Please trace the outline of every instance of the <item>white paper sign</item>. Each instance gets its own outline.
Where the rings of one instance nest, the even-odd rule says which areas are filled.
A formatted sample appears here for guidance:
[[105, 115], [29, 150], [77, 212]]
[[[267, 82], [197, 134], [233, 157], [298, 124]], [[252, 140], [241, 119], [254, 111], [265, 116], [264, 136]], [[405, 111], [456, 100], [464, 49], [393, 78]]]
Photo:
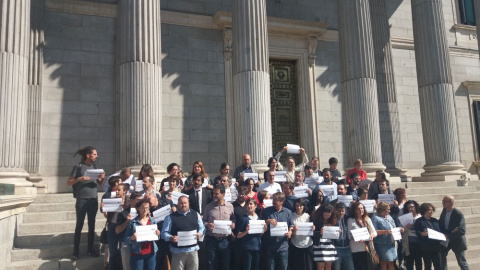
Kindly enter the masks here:
[[175, 191], [173, 191], [172, 194], [172, 201], [174, 204], [178, 204], [178, 199], [182, 196], [190, 197], [189, 196], [189, 195]]
[[429, 228], [427, 228], [428, 234], [428, 238], [436, 240], [445, 241], [446, 241], [446, 238], [444, 234]]
[[95, 180], [99, 178], [99, 174], [105, 173], [103, 169], [88, 169], [87, 171], [86, 169], [84, 176], [86, 177], [90, 177], [90, 180]]
[[260, 234], [264, 233], [264, 229], [265, 221], [263, 220], [249, 220], [250, 229], [248, 232], [248, 234]]
[[375, 213], [375, 209], [374, 207], [376, 203], [375, 200], [360, 200], [359, 202], [364, 205], [365, 211], [367, 211], [367, 213]]
[[264, 199], [263, 202], [265, 205], [265, 207], [269, 207], [273, 206], [273, 199]]
[[224, 200], [228, 202], [232, 202], [233, 201], [232, 198], [231, 190], [228, 188], [226, 188], [225, 191]]
[[353, 200], [353, 195], [338, 195], [337, 198], [337, 202], [339, 203], [343, 203], [347, 206], [345, 207], [350, 207], [350, 205]]
[[399, 216], [398, 217], [398, 218], [401, 223], [403, 227], [405, 227], [410, 224], [412, 224], [414, 223], [414, 219], [413, 214], [409, 212], [409, 213]]
[[212, 233], [217, 234], [230, 235], [231, 233], [231, 227], [232, 221], [228, 220], [229, 221], [223, 220], [214, 220], [214, 228], [212, 232]]
[[378, 198], [380, 202], [385, 202], [391, 205], [395, 204], [394, 203], [395, 195], [393, 194], [378, 194]]
[[308, 186], [298, 186], [300, 187], [295, 187], [294, 190], [295, 196], [298, 198], [307, 198], [308, 196]]
[[313, 223], [311, 222], [300, 222], [295, 225], [298, 226], [298, 230], [296, 231], [296, 235], [305, 236], [313, 236]]
[[305, 178], [304, 181], [304, 183], [308, 185], [308, 186], [312, 188], [316, 187], [317, 183], [317, 180], [313, 178]]
[[231, 178], [231, 184], [230, 188], [236, 188], [236, 179], [235, 178]]
[[369, 241], [370, 239], [370, 234], [367, 228], [365, 227], [363, 228], [362, 228], [350, 230], [351, 234], [355, 241]]
[[298, 145], [291, 144], [287, 144], [287, 153], [290, 154], [300, 154], [300, 146]]
[[322, 185], [318, 187], [322, 190], [322, 191], [324, 195], [324, 197], [329, 197], [334, 196], [334, 192], [335, 188], [333, 185]]
[[331, 239], [339, 239], [340, 231], [340, 227], [336, 226], [326, 226], [324, 227], [324, 231], [322, 237], [322, 238]]
[[181, 178], [181, 180], [183, 184], [184, 186], [185, 184], [185, 180], [186, 182], [187, 177], [183, 177], [185, 178]]
[[256, 184], [257, 180], [258, 182], [258, 174], [256, 173], [244, 173], [244, 175], [243, 173], [244, 177], [243, 179], [245, 180], [249, 178], [252, 178]]
[[136, 186], [135, 190], [139, 192], [143, 191], [143, 181], [141, 180], [136, 180], [135, 182], [135, 186]]
[[138, 215], [137, 211], [136, 209], [132, 207], [133, 208], [130, 208], [131, 219], [133, 219], [137, 217]]
[[171, 214], [171, 206], [169, 205], [166, 206], [161, 208], [157, 210], [152, 213], [157, 223], [164, 221], [165, 217]]
[[156, 230], [158, 230], [157, 225], [155, 224], [151, 225], [148, 225], [136, 226], [137, 242], [155, 241], [159, 239], [159, 238], [156, 233]]
[[116, 198], [116, 191], [111, 191], [111, 195], [110, 198]]
[[178, 239], [177, 246], [185, 246], [196, 245], [197, 243], [197, 231], [195, 230], [191, 230], [193, 231], [179, 231], [177, 237], [178, 235]]
[[275, 175], [274, 180], [276, 182], [285, 182], [287, 181], [286, 177], [286, 173], [288, 172], [284, 171], [275, 171]]
[[274, 227], [271, 223], [270, 226], [270, 235], [273, 236], [284, 236], [287, 232], [288, 234], [288, 227], [287, 222], [277, 222], [277, 225], [275, 226]]
[[102, 209], [102, 211], [107, 213], [112, 212], [121, 212], [122, 210], [122, 198], [111, 198], [109, 199], [102, 199], [102, 201], [104, 205]]
[[392, 228], [392, 237], [394, 241], [402, 240], [402, 237], [400, 229], [402, 228]]

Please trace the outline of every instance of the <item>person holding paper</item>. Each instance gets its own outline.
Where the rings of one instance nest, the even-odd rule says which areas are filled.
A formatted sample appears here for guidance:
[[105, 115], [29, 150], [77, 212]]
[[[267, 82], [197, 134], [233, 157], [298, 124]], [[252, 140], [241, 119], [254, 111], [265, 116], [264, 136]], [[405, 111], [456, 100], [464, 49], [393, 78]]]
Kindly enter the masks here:
[[293, 212], [295, 211], [295, 202], [297, 199], [297, 198], [293, 193], [295, 186], [293, 182], [284, 182], [283, 185], [282, 189], [285, 196], [285, 200], [283, 204], [283, 206]]
[[[404, 231], [402, 239], [402, 245], [404, 250], [406, 266], [407, 270], [414, 270], [414, 263], [416, 269], [422, 269], [422, 262], [421, 251], [418, 238], [413, 227], [413, 224], [409, 224], [404, 227]], [[411, 213], [413, 215], [413, 219], [414, 223], [420, 216], [419, 211], [419, 206], [417, 202], [413, 200], [408, 200], [404, 205], [403, 214], [407, 214]]]
[[347, 195], [352, 195], [354, 201], [357, 201], [359, 197], [358, 194], [358, 189], [361, 179], [360, 180], [360, 175], [357, 173], [353, 173], [349, 175], [350, 179], [350, 184], [348, 188], [347, 189]]
[[300, 223], [310, 222], [310, 216], [308, 213], [308, 209], [307, 202], [301, 198], [295, 200], [295, 210], [292, 215], [292, 221], [294, 225], [293, 232], [291, 240], [291, 244], [289, 248], [289, 264], [291, 269], [306, 270], [311, 270], [313, 265], [312, 266], [313, 258], [313, 241], [311, 236], [296, 235], [298, 228], [297, 224]]
[[97, 257], [100, 255], [94, 249], [95, 220], [98, 209], [97, 188], [97, 183], [102, 187], [105, 176], [105, 173], [99, 174], [97, 179], [92, 179], [88, 176], [84, 176], [87, 170], [97, 169], [95, 162], [98, 157], [97, 150], [93, 147], [88, 146], [77, 151], [75, 155], [81, 155], [81, 162], [75, 165], [67, 181], [67, 186], [72, 186], [74, 198], [77, 198], [75, 207], [76, 213], [76, 222], [74, 238], [74, 247], [72, 260], [77, 260], [79, 256], [79, 252], [81, 233], [84, 224], [85, 216], [88, 215], [88, 240], [87, 255]]
[[[236, 221], [238, 221], [243, 216], [247, 213], [246, 205], [246, 201], [247, 187], [243, 186], [239, 186], [237, 189], [237, 194], [238, 192], [237, 198], [232, 204]], [[241, 247], [238, 241], [235, 241], [235, 236], [238, 234], [239, 230], [236, 225], [233, 233], [232, 250], [232, 258], [231, 265], [232, 269], [240, 269], [242, 261], [241, 252]]]
[[324, 179], [321, 183], [317, 185], [316, 189], [322, 189], [322, 186], [333, 186], [333, 192], [332, 192], [328, 195], [329, 196], [325, 195], [326, 191], [323, 191], [325, 197], [324, 199], [325, 203], [329, 203], [337, 199], [337, 185], [336, 183], [332, 181], [332, 178], [330, 170], [328, 168], [324, 168], [323, 171], [323, 179]]
[[312, 214], [312, 219], [315, 229], [313, 239], [313, 259], [317, 265], [317, 269], [322, 269], [330, 270], [332, 266], [332, 263], [338, 259], [337, 253], [331, 239], [322, 238], [324, 226], [334, 226], [337, 222], [337, 217], [334, 213], [334, 207], [329, 204], [324, 204]]
[[339, 270], [343, 267], [344, 270], [354, 270], [353, 258], [350, 246], [348, 225], [348, 217], [349, 216], [345, 215], [346, 211], [346, 205], [342, 203], [338, 203], [335, 207], [335, 214], [337, 217], [337, 224], [334, 226], [338, 226], [340, 230], [338, 239], [334, 239], [333, 243], [337, 252], [338, 258], [334, 263], [334, 269]]
[[[251, 166], [251, 158], [249, 154], [244, 154], [242, 157], [242, 164], [235, 169], [233, 174], [233, 178], [237, 179], [238, 181], [242, 180], [244, 172], [245, 173], [256, 173]], [[257, 182], [256, 185], [259, 185], [260, 183], [261, 182]]]
[[311, 161], [309, 166], [311, 166], [311, 170], [312, 174], [310, 174], [316, 178], [323, 175], [323, 173], [319, 165], [320, 165], [319, 158], [317, 157], [313, 157]]
[[[278, 170], [283, 171], [287, 171], [286, 177], [288, 182], [294, 182], [294, 175], [295, 171], [303, 171], [306, 164], [308, 164], [308, 158], [303, 148], [300, 148], [300, 153], [302, 157], [302, 163], [297, 166], [295, 164], [295, 160], [292, 156], [287, 157], [287, 162], [285, 166], [283, 166], [279, 161], [278, 164]], [[285, 152], [289, 149], [286, 145], [279, 153], [275, 156], [276, 160], [280, 160], [280, 158], [284, 152]]]
[[265, 223], [263, 227], [263, 232], [260, 234], [250, 234], [250, 221], [255, 221], [259, 220], [259, 218], [255, 211], [257, 207], [257, 203], [255, 199], [249, 198], [245, 203], [246, 213], [239, 218], [236, 222], [236, 229], [238, 232], [236, 236], [237, 238], [236, 242], [240, 248], [240, 255], [243, 255], [240, 265], [241, 269], [248, 270], [258, 270], [260, 266], [261, 248], [262, 244], [261, 239], [262, 234], [267, 228]]
[[[203, 221], [207, 230], [206, 243], [208, 267], [209, 270], [220, 269], [230, 270], [231, 246], [231, 239], [229, 234], [217, 234], [213, 233], [215, 226], [214, 221], [217, 220], [232, 221], [231, 229], [235, 229], [235, 220], [234, 209], [232, 204], [224, 200], [225, 194], [225, 187], [222, 185], [218, 185], [214, 188], [213, 195], [214, 201], [208, 204], [205, 208], [203, 217]], [[220, 261], [219, 265], [216, 264]]]
[[269, 200], [270, 198], [270, 194], [265, 190], [257, 192], [257, 198], [259, 203], [258, 203], [256, 211], [257, 215], [261, 216], [264, 209], [268, 208], [267, 207], [264, 202], [264, 200]]
[[213, 189], [213, 183], [210, 182], [210, 178], [208, 174], [206, 172], [203, 163], [200, 161], [195, 161], [193, 165], [192, 172], [188, 178], [187, 176], [187, 178], [183, 184], [184, 188], [185, 193], [186, 192], [192, 189], [193, 187], [192, 183], [193, 175], [199, 173], [197, 174], [201, 174], [204, 178], [204, 182], [208, 183], [207, 184], [207, 188], [209, 189]]
[[[130, 221], [130, 225], [127, 227], [125, 235], [125, 242], [131, 246], [130, 266], [132, 270], [154, 270], [156, 265], [155, 255], [158, 249], [155, 241], [137, 242], [137, 227], [141, 226], [152, 225], [156, 224], [155, 218], [149, 217], [150, 202], [146, 199], [142, 199], [136, 203], [135, 207], [137, 211], [138, 215], [136, 218]], [[154, 233], [158, 236], [160, 235], [160, 231], [157, 229]]]
[[[377, 233], [377, 237], [374, 238], [374, 243], [375, 249], [380, 259], [380, 270], [394, 270], [394, 262], [397, 258], [397, 253], [396, 249], [395, 244], [392, 237], [392, 229], [396, 227], [395, 223], [391, 216], [389, 215], [390, 211], [390, 205], [385, 202], [380, 202], [377, 207], [377, 213], [372, 218], [372, 223]], [[403, 228], [401, 228], [401, 232], [403, 232]]]
[[362, 164], [362, 160], [360, 159], [356, 159], [354, 162], [354, 168], [350, 169], [347, 173], [346, 178], [347, 184], [350, 184], [351, 180], [350, 179], [350, 175], [355, 172], [356, 174], [357, 172], [360, 176], [360, 179], [363, 180], [367, 179], [367, 173], [362, 168], [361, 170]]
[[264, 172], [264, 178], [266, 181], [268, 172], [272, 171], [273, 172], [277, 171], [278, 164], [278, 160], [274, 157], [270, 157], [267, 163], [267, 167], [270, 169]]
[[424, 262], [425, 270], [431, 270], [432, 262], [435, 269], [442, 269], [441, 258], [441, 246], [439, 240], [431, 239], [429, 237], [427, 228], [440, 232], [440, 225], [437, 219], [432, 217], [435, 210], [435, 207], [430, 203], [424, 203], [420, 205], [420, 213], [422, 216], [415, 221], [414, 226], [415, 232], [419, 240], [422, 257]]
[[446, 270], [447, 268], [447, 256], [450, 249], [454, 252], [459, 266], [462, 270], [468, 270], [469, 268], [468, 264], [465, 257], [465, 250], [467, 250], [467, 245], [465, 237], [466, 230], [465, 219], [462, 213], [458, 209], [454, 207], [454, 197], [450, 195], [446, 195], [442, 201], [443, 209], [439, 220], [441, 232], [445, 234], [447, 238], [448, 243], [446, 247], [442, 245], [442, 261], [443, 269]]
[[275, 172], [271, 171], [268, 171], [267, 176], [266, 182], [261, 184], [259, 188], [258, 187], [258, 191], [266, 190], [269, 194], [273, 195], [275, 193], [280, 192], [282, 191], [282, 187], [278, 183], [274, 182]]
[[[378, 182], [383, 179], [386, 179], [386, 177], [385, 173], [381, 170], [377, 170], [375, 175], [375, 179], [370, 185], [368, 188], [369, 189], [368, 196], [370, 199], [374, 199], [374, 200], [378, 199], [378, 195], [380, 192], [378, 185]], [[388, 193], [386, 194], [391, 194], [391, 191], [389, 187], [388, 189]]]
[[259, 202], [257, 192], [254, 191], [255, 183], [255, 181], [251, 178], [249, 178], [245, 180], [245, 185], [247, 188], [246, 200], [250, 199], [251, 198], [255, 199], [257, 203], [258, 206], [259, 204]]
[[[379, 194], [392, 194], [389, 187], [389, 181], [386, 179], [381, 179], [377, 181], [378, 185], [379, 192], [378, 194], [374, 194], [374, 198], [370, 198], [376, 200], [376, 202], [377, 206], [380, 201], [379, 200]], [[398, 201], [394, 199], [393, 202], [392, 206], [398, 207]]]
[[[192, 209], [190, 210], [189, 197], [185, 196], [181, 196], [178, 200], [178, 207], [176, 211], [165, 217], [165, 218], [162, 228], [161, 238], [169, 244], [172, 255], [171, 266], [172, 269], [187, 270], [197, 270], [199, 266], [198, 250], [199, 250], [198, 240], [204, 235], [205, 231], [204, 225], [199, 213]], [[178, 234], [181, 232], [192, 232], [195, 236], [195, 241], [188, 241], [188, 239], [184, 239]]]
[[153, 177], [149, 176], [145, 176], [142, 180], [142, 185], [143, 189], [140, 193], [145, 194], [151, 192], [155, 193], [156, 196], [159, 201], [161, 198], [161, 194], [157, 191], [155, 189], [155, 180]]
[[[359, 202], [355, 202], [351, 204], [349, 211], [349, 215], [350, 217], [347, 222], [348, 230], [351, 231], [356, 229], [367, 228], [370, 234], [371, 240], [375, 238], [377, 234], [375, 229], [372, 223], [365, 210], [364, 205]], [[362, 241], [356, 242], [351, 235], [350, 238], [350, 246], [354, 262], [354, 266], [355, 270], [368, 270], [368, 256], [366, 246], [366, 242]]]
[[[264, 237], [267, 256], [267, 269], [271, 270], [278, 269], [286, 270], [288, 266], [288, 241], [291, 237], [293, 228], [292, 217], [292, 212], [288, 209], [284, 208], [283, 204], [285, 200], [285, 194], [278, 192], [272, 195], [273, 201], [273, 206], [265, 209], [262, 214], [262, 218], [267, 225], [267, 229], [266, 236]], [[286, 222], [289, 231], [283, 236], [271, 236], [270, 232], [272, 226], [275, 227], [280, 222]]]
[[202, 174], [193, 174], [192, 179], [193, 189], [185, 193], [189, 196], [189, 200], [190, 208], [194, 210], [202, 216], [206, 205], [212, 202], [212, 191], [205, 188], [202, 188], [202, 184], [204, 179]]
[[332, 176], [332, 181], [337, 182], [338, 182], [341, 177], [342, 177], [340, 172], [338, 171], [337, 167], [338, 163], [338, 159], [334, 157], [331, 157], [328, 162], [329, 162], [329, 168]]
[[315, 189], [312, 194], [310, 201], [309, 209], [308, 210], [310, 215], [317, 209], [322, 205], [325, 203], [324, 200], [324, 195], [321, 189]]
[[[176, 163], [170, 163], [167, 167], [167, 172], [169, 175], [170, 176], [178, 176], [179, 171], [179, 167], [181, 167]], [[162, 179], [160, 188], [159, 192], [162, 193], [165, 189], [165, 183], [167, 183], [169, 179], [169, 177], [165, 177], [167, 178]]]
[[225, 175], [230, 177], [230, 168], [229, 164], [224, 162], [220, 166], [220, 170], [219, 168], [220, 175], [216, 177], [215, 178], [213, 181], [213, 186], [220, 184], [221, 177]]
[[[168, 189], [166, 184], [164, 187], [164, 190], [161, 194], [162, 197], [168, 197], [168, 194], [172, 194], [174, 191], [179, 192], [181, 192], [181, 190], [182, 189], [178, 188], [178, 183], [182, 181], [181, 180], [178, 176], [174, 175], [176, 176], [171, 176], [167, 177]], [[186, 191], [185, 193], [187, 193]]]

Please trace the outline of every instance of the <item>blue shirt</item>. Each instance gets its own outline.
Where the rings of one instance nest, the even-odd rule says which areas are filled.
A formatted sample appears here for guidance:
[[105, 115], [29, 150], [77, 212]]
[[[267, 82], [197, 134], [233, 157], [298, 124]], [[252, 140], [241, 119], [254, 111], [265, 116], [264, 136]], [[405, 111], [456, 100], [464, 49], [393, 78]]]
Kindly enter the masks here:
[[350, 240], [348, 235], [349, 235], [348, 225], [347, 220], [348, 220], [348, 216], [344, 215], [345, 216], [341, 219], [338, 219], [338, 225], [341, 232], [338, 240], [333, 240], [335, 247], [349, 247], [349, 244]]
[[[170, 215], [166, 216], [164, 221], [161, 234], [161, 238], [168, 242], [170, 241], [171, 233], [172, 223]], [[173, 254], [186, 253], [194, 251], [199, 250], [199, 248], [198, 243], [196, 246], [184, 248], [174, 247], [170, 245], [170, 250]], [[201, 217], [197, 212], [197, 216], [198, 232], [200, 232], [203, 237], [205, 232], [205, 227], [202, 221]], [[183, 213], [179, 212], [185, 216], [191, 211], [189, 209], [187, 213]]]
[[292, 195], [288, 197], [286, 196], [285, 200], [283, 204], [283, 208], [284, 207], [288, 209], [293, 212], [295, 211], [294, 206], [295, 208], [295, 200], [299, 199], [294, 195]]
[[[293, 227], [292, 216], [292, 212], [284, 207], [278, 212], [273, 206], [267, 208], [263, 210], [262, 219], [265, 220], [270, 219], [274, 219], [278, 222], [286, 222], [289, 228]], [[286, 236], [273, 236], [275, 237], [270, 236], [270, 225], [268, 225], [265, 239], [265, 246], [271, 251], [275, 251], [279, 252], [288, 251], [288, 240]]]

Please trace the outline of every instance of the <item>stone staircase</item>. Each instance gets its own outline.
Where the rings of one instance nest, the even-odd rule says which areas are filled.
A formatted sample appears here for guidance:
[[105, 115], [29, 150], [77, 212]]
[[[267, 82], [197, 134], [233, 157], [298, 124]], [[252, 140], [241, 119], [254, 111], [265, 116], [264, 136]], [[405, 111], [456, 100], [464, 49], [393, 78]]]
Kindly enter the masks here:
[[[391, 186], [392, 193], [395, 188], [402, 187], [407, 189], [407, 199], [415, 200], [420, 204], [426, 202], [432, 203], [436, 209], [433, 217], [439, 218], [443, 207], [441, 201], [446, 194], [454, 196], [455, 200], [455, 207], [464, 214], [466, 222], [466, 237], [468, 245], [468, 249], [466, 253], [467, 262], [469, 263], [470, 269], [480, 269], [480, 258], [478, 255], [480, 251], [480, 181], [469, 181], [467, 186], [457, 186], [457, 182], [418, 182], [392, 183]], [[454, 270], [459, 269], [454, 253], [450, 251], [448, 257], [448, 270]]]
[[[103, 269], [103, 256], [96, 258], [87, 257], [85, 253], [87, 240], [87, 225], [86, 220], [83, 228], [79, 260], [75, 262], [69, 261], [73, 251], [73, 239], [75, 224], [75, 201], [70, 194], [39, 194], [34, 203], [28, 206], [27, 211], [23, 216], [23, 220], [17, 226], [14, 249], [11, 254], [11, 263], [5, 268], [9, 270], [46, 269], [50, 270], [61, 269]], [[480, 259], [478, 255], [480, 251], [480, 206], [480, 181], [470, 181], [468, 186], [459, 187], [456, 182], [446, 182], [424, 183], [417, 182], [395, 183], [390, 184], [393, 191], [397, 187], [407, 188], [407, 198], [415, 200], [420, 203], [431, 202], [436, 208], [434, 216], [438, 218], [442, 209], [441, 200], [445, 194], [453, 195], [456, 200], [456, 207], [465, 215], [467, 227], [467, 236], [468, 248], [466, 256], [471, 269], [480, 269]], [[99, 211], [96, 221], [96, 248], [99, 247], [99, 236], [106, 220]], [[448, 258], [448, 269], [454, 270], [459, 269], [454, 254], [450, 252]]]
[[[86, 217], [82, 233], [80, 251], [80, 258], [77, 262], [70, 261], [73, 251], [73, 242], [76, 219], [75, 206], [75, 200], [70, 192], [69, 194], [41, 194], [37, 195], [36, 201], [27, 207], [27, 211], [23, 216], [23, 221], [17, 224], [17, 228], [14, 246], [11, 256], [11, 263], [7, 266], [6, 270], [20, 270], [43, 269], [53, 270], [58, 269], [103, 269], [103, 255], [97, 258], [88, 257], [86, 254], [87, 246], [87, 235], [88, 229]], [[99, 237], [105, 223], [105, 219], [102, 213], [98, 212], [96, 219], [95, 249], [99, 250]]]

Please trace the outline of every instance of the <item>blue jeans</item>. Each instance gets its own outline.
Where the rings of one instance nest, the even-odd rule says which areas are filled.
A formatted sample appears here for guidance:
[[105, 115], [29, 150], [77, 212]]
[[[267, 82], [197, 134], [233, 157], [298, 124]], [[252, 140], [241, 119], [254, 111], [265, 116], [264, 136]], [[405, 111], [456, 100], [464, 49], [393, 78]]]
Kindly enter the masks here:
[[272, 270], [287, 270], [288, 264], [288, 251], [289, 250], [280, 252], [268, 250], [267, 253], [267, 269]]
[[260, 266], [260, 262], [261, 250], [242, 250], [240, 254], [242, 257], [241, 263], [242, 267], [241, 269], [246, 270], [258, 270]]
[[109, 224], [108, 227], [108, 233], [107, 238], [108, 242], [109, 254], [109, 269], [111, 270], [115, 270], [116, 263], [115, 261], [118, 250], [118, 244], [119, 240], [117, 235], [115, 231], [116, 224]]
[[[208, 269], [211, 270], [219, 269], [226, 270], [230, 270], [231, 243], [230, 237], [225, 237], [221, 239], [217, 239], [216, 237], [211, 236], [207, 236], [206, 243], [206, 249], [208, 265]], [[217, 262], [220, 261], [219, 267], [217, 268]]]
[[153, 251], [152, 253], [145, 255], [132, 255], [130, 258], [130, 264], [131, 270], [155, 270], [156, 263], [155, 258], [155, 254]]
[[339, 259], [334, 262], [334, 270], [340, 270], [342, 265], [344, 270], [354, 270], [353, 258], [352, 253], [350, 249], [350, 247], [334, 247], [336, 248]]

